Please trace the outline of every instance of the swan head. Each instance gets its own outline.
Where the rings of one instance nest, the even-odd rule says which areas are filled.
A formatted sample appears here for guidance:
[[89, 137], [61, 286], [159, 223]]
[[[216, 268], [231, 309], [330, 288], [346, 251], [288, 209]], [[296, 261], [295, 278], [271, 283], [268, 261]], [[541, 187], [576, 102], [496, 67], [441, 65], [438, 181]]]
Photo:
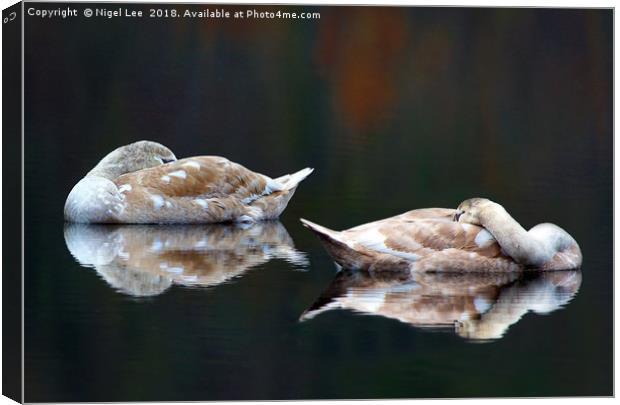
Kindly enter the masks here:
[[106, 155], [99, 163], [88, 175], [99, 175], [111, 179], [113, 179], [123, 174], [162, 165], [177, 160], [175, 155], [170, 149], [159, 143], [145, 140], [132, 143], [118, 148]]
[[496, 204], [489, 200], [484, 198], [472, 198], [464, 201], [459, 205], [455, 213], [454, 218], [456, 222], [466, 223], [474, 225], [482, 226], [481, 220], [483, 212], [491, 206]]

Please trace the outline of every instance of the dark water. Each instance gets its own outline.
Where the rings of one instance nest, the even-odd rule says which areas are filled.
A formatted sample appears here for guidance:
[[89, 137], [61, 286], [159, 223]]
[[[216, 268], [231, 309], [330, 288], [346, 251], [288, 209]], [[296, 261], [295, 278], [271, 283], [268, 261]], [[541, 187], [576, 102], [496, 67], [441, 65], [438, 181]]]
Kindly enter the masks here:
[[[149, 20], [103, 19], [44, 20], [26, 17], [26, 138], [25, 401], [86, 401], [612, 395], [612, 14], [610, 10], [366, 8], [318, 7], [320, 21]], [[583, 272], [503, 278], [428, 276], [384, 280], [337, 270], [318, 242], [297, 220], [302, 216], [337, 230], [425, 206], [456, 207], [461, 200], [483, 195], [503, 204], [526, 228], [547, 220], [563, 226], [579, 241], [584, 255]], [[64, 227], [61, 210], [70, 188], [110, 149], [141, 138], [166, 143], [179, 157], [217, 153], [268, 175], [281, 175], [310, 165], [317, 169], [299, 188], [280, 221], [255, 227]]]

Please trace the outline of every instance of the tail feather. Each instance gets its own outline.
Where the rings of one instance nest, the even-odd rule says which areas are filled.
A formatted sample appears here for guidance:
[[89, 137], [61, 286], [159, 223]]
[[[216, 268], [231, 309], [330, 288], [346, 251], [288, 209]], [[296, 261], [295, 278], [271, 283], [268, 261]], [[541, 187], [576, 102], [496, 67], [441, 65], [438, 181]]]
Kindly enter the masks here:
[[288, 174], [274, 179], [274, 181], [281, 185], [284, 190], [289, 190], [294, 188], [315, 170], [312, 168], [306, 168], [292, 174]]
[[393, 273], [397, 271], [410, 271], [411, 267], [411, 263], [404, 259], [389, 255], [371, 251], [360, 246], [351, 246], [345, 239], [342, 232], [334, 231], [327, 228], [304, 219], [300, 219], [304, 226], [308, 228], [318, 236], [324, 247], [333, 259], [341, 266], [345, 269], [352, 270], [372, 270], [377, 272], [386, 271]]
[[311, 230], [321, 238], [321, 239], [326, 238], [330, 238], [342, 243], [339, 236], [340, 232], [332, 230], [323, 226], [317, 224], [305, 219], [301, 218], [299, 219], [305, 227]]
[[364, 254], [357, 251], [350, 247], [343, 239], [340, 232], [334, 231], [302, 218], [300, 220], [304, 226], [311, 230], [317, 235], [327, 251], [338, 264], [345, 268], [352, 269], [357, 269], [364, 268], [367, 261], [367, 259]]

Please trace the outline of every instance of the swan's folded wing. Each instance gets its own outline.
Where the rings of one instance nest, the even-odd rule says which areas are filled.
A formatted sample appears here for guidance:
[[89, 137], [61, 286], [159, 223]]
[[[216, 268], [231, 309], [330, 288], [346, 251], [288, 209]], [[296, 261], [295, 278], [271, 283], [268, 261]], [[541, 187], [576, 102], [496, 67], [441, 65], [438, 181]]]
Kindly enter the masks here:
[[425, 208], [421, 209], [415, 209], [392, 217], [379, 220], [356, 226], [347, 230], [357, 232], [367, 230], [372, 230], [387, 225], [391, 226], [392, 224], [403, 223], [424, 219], [431, 220], [436, 220], [451, 221], [455, 213], [455, 209], [437, 208]]
[[467, 224], [457, 223], [444, 216], [437, 218], [421, 218], [417, 215], [407, 220], [402, 217], [396, 217], [373, 223], [373, 226], [359, 227], [342, 232], [347, 240], [366, 248], [411, 260], [416, 260], [420, 257], [449, 249], [456, 249], [460, 251], [474, 253], [488, 257], [496, 257], [501, 255], [501, 249], [491, 234], [483, 228]]
[[167, 164], [123, 175], [116, 179], [115, 183], [121, 188], [125, 185], [144, 188], [165, 196], [176, 197], [192, 197], [203, 196], [208, 198], [226, 196], [234, 196], [248, 203], [259, 197], [281, 189], [281, 185], [264, 175], [253, 172], [239, 164], [230, 161], [224, 158], [215, 156], [201, 156], [183, 159]]

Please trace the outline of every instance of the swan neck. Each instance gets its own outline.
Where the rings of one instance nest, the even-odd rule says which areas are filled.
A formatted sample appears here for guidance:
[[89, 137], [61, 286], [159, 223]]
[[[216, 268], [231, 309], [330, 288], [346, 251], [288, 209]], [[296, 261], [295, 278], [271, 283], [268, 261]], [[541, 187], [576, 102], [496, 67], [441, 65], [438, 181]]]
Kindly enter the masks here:
[[516, 220], [512, 218], [502, 206], [493, 202], [492, 204], [484, 209], [481, 218], [481, 223], [496, 239], [504, 252], [520, 264], [539, 266], [548, 258], [544, 248], [540, 242], [532, 237]]
[[492, 204], [492, 205], [484, 209], [481, 215], [481, 224], [495, 236], [496, 232], [499, 236], [507, 237], [509, 235], [514, 235], [518, 237], [524, 237], [527, 235], [527, 231], [513, 218], [508, 213], [503, 207], [498, 204]]

